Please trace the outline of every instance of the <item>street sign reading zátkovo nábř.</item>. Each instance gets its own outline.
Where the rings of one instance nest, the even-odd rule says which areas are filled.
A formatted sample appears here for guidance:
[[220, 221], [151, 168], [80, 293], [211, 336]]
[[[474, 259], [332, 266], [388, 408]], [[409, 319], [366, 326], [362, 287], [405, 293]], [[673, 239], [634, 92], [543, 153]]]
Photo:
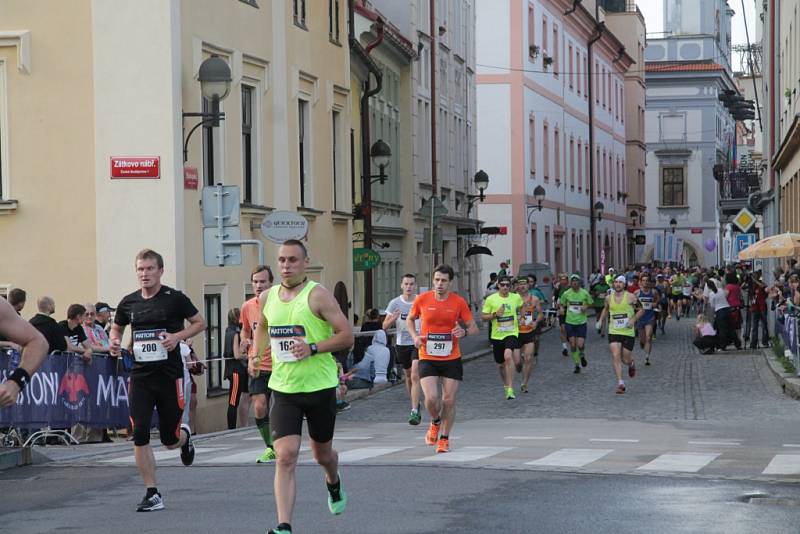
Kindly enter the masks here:
[[160, 179], [160, 156], [152, 156], [150, 157], [110, 157], [110, 174], [112, 179]]
[[281, 244], [288, 240], [292, 239], [301, 240], [305, 238], [308, 230], [308, 222], [303, 216], [298, 213], [289, 211], [275, 211], [265, 216], [261, 224], [261, 229], [264, 236], [274, 243]]
[[369, 248], [353, 248], [353, 267], [354, 271], [364, 271], [372, 269], [381, 263], [381, 258], [379, 253]]

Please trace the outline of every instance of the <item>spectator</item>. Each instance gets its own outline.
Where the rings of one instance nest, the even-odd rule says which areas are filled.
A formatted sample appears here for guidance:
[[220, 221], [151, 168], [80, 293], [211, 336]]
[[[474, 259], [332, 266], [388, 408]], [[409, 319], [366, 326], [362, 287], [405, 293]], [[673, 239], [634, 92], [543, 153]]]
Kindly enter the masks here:
[[96, 323], [96, 309], [94, 303], [87, 303], [85, 306], [86, 310], [83, 316], [83, 329], [90, 347], [93, 352], [98, 353], [109, 353], [110, 342], [107, 334], [103, 327]]
[[197, 387], [194, 379], [194, 375], [203, 375], [206, 365], [198, 360], [192, 346], [192, 339], [190, 338], [180, 343], [181, 358], [182, 358], [184, 370], [183, 382], [184, 400], [184, 409], [181, 422], [190, 426], [192, 435], [196, 434], [196, 429]]
[[351, 405], [345, 400], [347, 391], [346, 378], [341, 362], [337, 360], [337, 368], [339, 379], [339, 385], [336, 391], [336, 406], [337, 414], [350, 409]]
[[[737, 340], [741, 339], [740, 335], [741, 331], [742, 319], [741, 310], [743, 306], [743, 301], [742, 292], [736, 272], [728, 271], [725, 276], [726, 285], [725, 286], [728, 302], [731, 308], [730, 313], [730, 323], [734, 330]], [[737, 347], [741, 344], [740, 340]]]
[[714, 329], [716, 330], [718, 338], [718, 348], [723, 351], [730, 343], [734, 343], [739, 350], [741, 347], [741, 341], [736, 338], [735, 332], [730, 318], [731, 314], [731, 308], [727, 298], [726, 289], [718, 287], [719, 281], [711, 278], [706, 280], [706, 286], [703, 293], [703, 297], [714, 310]]
[[490, 278], [489, 282], [487, 284], [486, 289], [487, 291], [491, 291], [496, 288], [496, 284], [498, 276], [496, 272], [492, 272], [489, 276]]
[[247, 420], [249, 408], [249, 392], [248, 385], [249, 377], [247, 367], [248, 358], [247, 353], [241, 350], [240, 343], [241, 321], [240, 317], [241, 313], [239, 308], [233, 308], [228, 313], [228, 325], [225, 332], [224, 352], [225, 362], [224, 376], [230, 383], [227, 416], [228, 429], [235, 429], [237, 425], [237, 417], [242, 427], [247, 425]]
[[[26, 301], [26, 292], [19, 288], [13, 288], [8, 294], [7, 301], [14, 309], [20, 316], [21, 312], [25, 305]], [[21, 350], [20, 346], [0, 336], [0, 348], [6, 348], [14, 350]]]
[[712, 354], [718, 345], [717, 333], [712, 324], [709, 323], [705, 318], [704, 314], [698, 314], [697, 318], [697, 322], [695, 326], [695, 337], [693, 344], [700, 350], [702, 354]]
[[111, 307], [107, 303], [100, 301], [95, 304], [96, 313], [96, 317], [95, 322], [103, 328], [107, 333], [111, 326], [112, 313], [116, 309]]
[[767, 308], [766, 301], [767, 295], [765, 287], [761, 278], [761, 271], [758, 271], [750, 277], [749, 283], [751, 292], [750, 319], [747, 324], [746, 339], [750, 336], [750, 348], [754, 349], [758, 348], [758, 338], [759, 326], [761, 325], [763, 329], [762, 338], [762, 344], [765, 348], [769, 346], [769, 335], [767, 317]]
[[[366, 311], [360, 331], [361, 332], [366, 332], [380, 330], [382, 327], [382, 323], [380, 319], [379, 311], [373, 308]], [[356, 337], [353, 349], [353, 363], [355, 364], [359, 363], [364, 356], [365, 352], [371, 341], [371, 336], [360, 336]]]
[[69, 306], [67, 313], [67, 319], [58, 323], [61, 335], [66, 339], [67, 345], [67, 351], [78, 353], [82, 353], [82, 357], [86, 362], [91, 361], [92, 351], [81, 323], [86, 309], [81, 304], [73, 304]]
[[507, 262], [501, 262], [500, 265], [500, 269], [497, 275], [498, 278], [507, 277], [508, 275], [508, 270], [509, 266]]
[[349, 389], [371, 389], [375, 383], [387, 383], [387, 372], [390, 361], [390, 352], [387, 346], [386, 335], [383, 330], [378, 330], [373, 337], [372, 341], [361, 360], [350, 372], [345, 375], [346, 379], [346, 384]]
[[31, 318], [30, 323], [43, 334], [49, 345], [48, 352], [61, 351], [66, 351], [67, 347], [66, 340], [57, 322], [51, 316], [55, 311], [55, 303], [53, 298], [48, 296], [42, 296], [37, 302], [38, 313]]

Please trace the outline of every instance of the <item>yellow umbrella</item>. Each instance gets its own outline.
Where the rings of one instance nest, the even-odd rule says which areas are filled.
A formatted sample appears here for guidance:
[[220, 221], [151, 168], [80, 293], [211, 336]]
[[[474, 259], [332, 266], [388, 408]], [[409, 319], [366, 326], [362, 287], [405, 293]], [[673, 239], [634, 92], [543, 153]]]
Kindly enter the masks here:
[[751, 245], [739, 253], [739, 260], [747, 260], [799, 256], [800, 256], [800, 233], [784, 233], [765, 238]]

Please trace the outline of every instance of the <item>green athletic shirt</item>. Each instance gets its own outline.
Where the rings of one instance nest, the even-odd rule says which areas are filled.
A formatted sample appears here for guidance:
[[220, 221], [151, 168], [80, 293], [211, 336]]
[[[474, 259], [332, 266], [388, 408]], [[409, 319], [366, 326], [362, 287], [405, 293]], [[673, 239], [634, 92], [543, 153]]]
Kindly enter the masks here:
[[579, 325], [586, 324], [587, 320], [587, 315], [585, 311], [577, 311], [577, 308], [572, 308], [586, 304], [590, 306], [594, 303], [590, 294], [585, 288], [581, 288], [576, 292], [570, 287], [559, 296], [559, 301], [566, 309], [566, 323], [572, 325]]
[[592, 289], [596, 294], [594, 298], [594, 308], [603, 308], [605, 304], [605, 298], [607, 295], [610, 288], [604, 281], [596, 284]]
[[[635, 337], [635, 331], [633, 321], [635, 314], [633, 306], [629, 301], [630, 292], [622, 291], [623, 297], [621, 303], [617, 303], [615, 299], [615, 294], [613, 291], [609, 297], [609, 327], [608, 331], [609, 335], [619, 335]], [[631, 323], [630, 329], [624, 327], [626, 321]]]
[[685, 283], [685, 278], [679, 275], [675, 275], [671, 281], [672, 289], [672, 295], [682, 295], [682, 289]]
[[308, 300], [311, 292], [318, 284], [310, 280], [306, 286], [295, 298], [288, 302], [281, 301], [279, 297], [280, 285], [274, 286], [270, 289], [263, 312], [268, 326], [272, 360], [272, 371], [269, 382], [269, 389], [283, 393], [308, 393], [337, 387], [339, 383], [336, 361], [330, 352], [321, 352], [298, 361], [293, 358], [290, 351], [293, 337], [305, 338], [306, 343], [317, 343], [332, 337], [333, 329], [329, 323], [315, 315], [310, 309]]
[[[492, 320], [491, 340], [501, 340], [510, 336], [518, 336], [519, 332], [518, 317], [519, 310], [524, 305], [521, 296], [516, 293], [509, 293], [507, 297], [502, 297], [499, 293], [495, 293], [486, 298], [482, 311], [482, 313], [489, 314], [498, 310], [498, 317]], [[503, 311], [499, 311], [504, 306]]]

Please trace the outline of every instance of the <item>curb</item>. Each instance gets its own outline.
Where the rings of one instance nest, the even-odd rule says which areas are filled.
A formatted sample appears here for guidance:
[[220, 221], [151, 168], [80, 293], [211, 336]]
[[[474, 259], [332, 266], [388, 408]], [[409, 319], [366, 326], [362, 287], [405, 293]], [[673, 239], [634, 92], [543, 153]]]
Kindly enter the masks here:
[[780, 385], [784, 394], [800, 401], [800, 378], [796, 377], [789, 373], [786, 373], [782, 365], [775, 356], [771, 349], [762, 349], [762, 353], [767, 363], [770, 370], [773, 374]]
[[38, 452], [32, 450], [31, 447], [18, 447], [20, 448], [7, 449], [0, 451], [0, 471], [34, 464], [34, 461], [38, 464], [49, 462], [50, 459]]

